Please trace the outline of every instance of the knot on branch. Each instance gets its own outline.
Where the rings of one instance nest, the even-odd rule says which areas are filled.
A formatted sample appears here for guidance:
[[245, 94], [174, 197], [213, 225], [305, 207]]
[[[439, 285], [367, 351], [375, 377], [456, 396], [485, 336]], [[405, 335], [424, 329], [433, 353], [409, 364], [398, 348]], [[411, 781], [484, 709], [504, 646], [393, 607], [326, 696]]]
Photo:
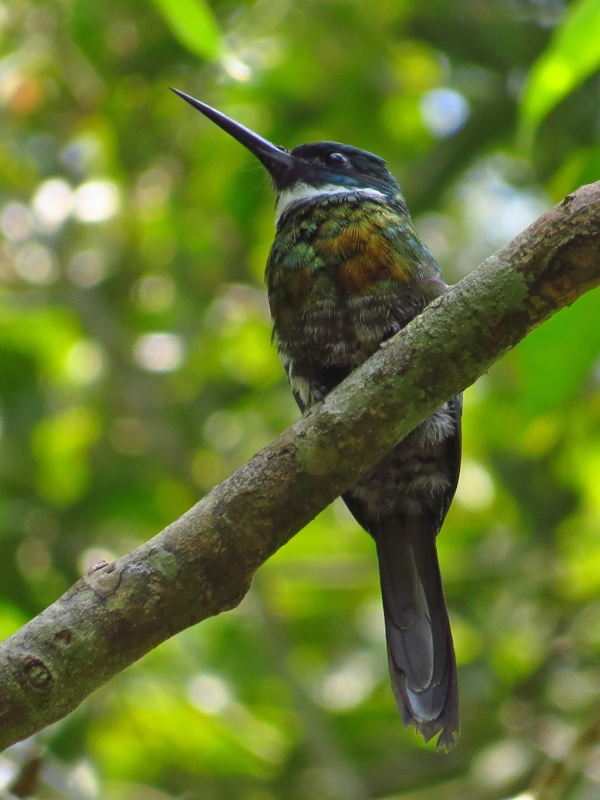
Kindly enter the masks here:
[[28, 685], [37, 692], [46, 693], [51, 690], [54, 679], [50, 669], [39, 659], [33, 656], [26, 656], [23, 662], [22, 673]]

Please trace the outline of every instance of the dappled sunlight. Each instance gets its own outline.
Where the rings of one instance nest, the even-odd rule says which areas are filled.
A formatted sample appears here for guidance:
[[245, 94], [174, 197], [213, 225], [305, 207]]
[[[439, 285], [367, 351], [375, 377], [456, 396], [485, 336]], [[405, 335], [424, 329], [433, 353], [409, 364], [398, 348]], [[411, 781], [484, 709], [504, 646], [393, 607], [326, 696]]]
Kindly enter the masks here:
[[[263, 272], [275, 231], [273, 191], [262, 167], [241, 147], [168, 91], [169, 85], [192, 93], [286, 148], [321, 140], [346, 142], [380, 155], [398, 179], [419, 234], [453, 284], [581, 183], [600, 179], [597, 94], [600, 59], [600, 0], [480, 3], [326, 0], [320, 2], [187, 0], [118, 3], [0, 0], [0, 17], [0, 478], [0, 639], [7, 638], [99, 563], [112, 561], [148, 540], [232, 474], [299, 417], [272, 336]], [[461, 700], [461, 732], [456, 749], [446, 757], [402, 726], [389, 680], [375, 545], [339, 498], [261, 566], [238, 607], [175, 635], [103, 687], [69, 717], [0, 756], [0, 793], [15, 794], [14, 777], [38, 744], [45, 752], [40, 780], [30, 795], [51, 800], [447, 800], [537, 800], [530, 783], [538, 768], [563, 761], [600, 704], [600, 290], [595, 290], [542, 325], [464, 392], [462, 474], [437, 544], [456, 652]], [[576, 768], [571, 800], [589, 800], [599, 794], [600, 750], [593, 741]], [[199, 563], [197, 582], [217, 594], [232, 578]], [[168, 625], [168, 608], [153, 611]]]

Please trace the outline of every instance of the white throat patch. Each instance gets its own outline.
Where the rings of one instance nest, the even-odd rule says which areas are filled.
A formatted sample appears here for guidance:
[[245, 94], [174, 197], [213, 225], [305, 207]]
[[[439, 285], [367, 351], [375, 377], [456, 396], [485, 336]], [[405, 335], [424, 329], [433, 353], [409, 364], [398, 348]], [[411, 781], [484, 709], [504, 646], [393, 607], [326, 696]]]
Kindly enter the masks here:
[[290, 208], [318, 198], [346, 194], [359, 195], [369, 197], [373, 199], [383, 200], [387, 199], [386, 195], [376, 189], [364, 188], [348, 188], [333, 184], [327, 184], [320, 187], [316, 187], [302, 183], [298, 183], [291, 189], [286, 190], [281, 193], [278, 198], [276, 212], [276, 224], [280, 219]]

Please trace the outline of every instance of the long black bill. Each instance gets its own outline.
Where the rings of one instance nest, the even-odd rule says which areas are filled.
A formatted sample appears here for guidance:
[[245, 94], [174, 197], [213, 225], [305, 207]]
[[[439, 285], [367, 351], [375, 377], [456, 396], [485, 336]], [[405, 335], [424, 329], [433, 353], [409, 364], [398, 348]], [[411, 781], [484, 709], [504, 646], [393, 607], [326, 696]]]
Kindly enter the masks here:
[[273, 177], [280, 176], [282, 172], [293, 167], [294, 159], [284, 148], [280, 148], [243, 125], [237, 122], [210, 106], [173, 87], [172, 91], [199, 111], [243, 145], [259, 159]]

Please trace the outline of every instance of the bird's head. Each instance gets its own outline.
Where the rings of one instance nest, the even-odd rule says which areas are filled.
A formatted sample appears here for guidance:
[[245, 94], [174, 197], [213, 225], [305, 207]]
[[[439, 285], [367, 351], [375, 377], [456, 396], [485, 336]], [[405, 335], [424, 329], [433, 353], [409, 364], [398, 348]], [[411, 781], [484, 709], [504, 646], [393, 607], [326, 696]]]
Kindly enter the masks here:
[[357, 191], [374, 198], [387, 199], [398, 199], [400, 191], [398, 184], [387, 168], [385, 161], [372, 153], [349, 145], [328, 141], [300, 145], [289, 151], [272, 143], [246, 127], [208, 105], [178, 90], [172, 90], [242, 144], [260, 160], [271, 176], [277, 195], [279, 216], [293, 205], [316, 197], [348, 193]]

